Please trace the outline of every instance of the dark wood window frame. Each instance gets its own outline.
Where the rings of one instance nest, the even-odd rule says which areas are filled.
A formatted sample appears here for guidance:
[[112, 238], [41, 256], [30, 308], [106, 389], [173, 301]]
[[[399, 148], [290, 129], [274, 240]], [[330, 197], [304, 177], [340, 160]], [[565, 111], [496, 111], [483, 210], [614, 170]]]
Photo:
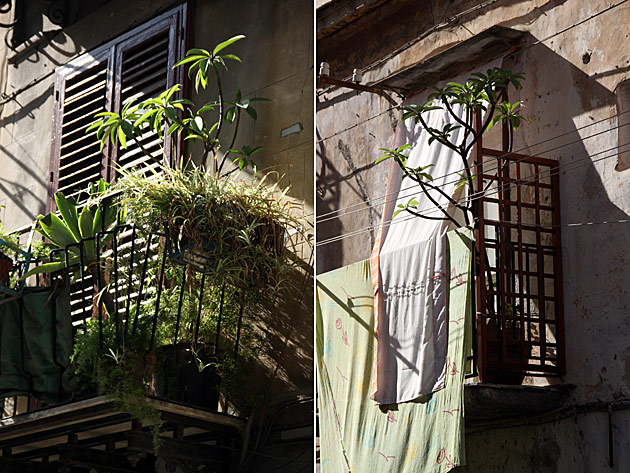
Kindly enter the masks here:
[[[154, 77], [166, 86], [142, 96], [154, 96], [174, 84], [183, 82], [183, 68], [172, 69], [174, 65], [184, 54], [186, 45], [187, 5], [182, 4], [137, 27], [130, 31], [58, 68], [55, 78], [53, 123], [48, 190], [47, 211], [55, 210], [54, 193], [61, 189], [71, 195], [86, 187], [89, 181], [101, 177], [108, 181], [116, 180], [114, 166], [135, 150], [131, 145], [127, 151], [108, 144], [99, 152], [100, 145], [94, 135], [86, 135], [84, 131], [88, 124], [94, 121], [93, 115], [99, 111], [119, 112], [125, 95], [123, 83], [132, 76], [146, 84]], [[166, 51], [160, 52], [165, 67], [153, 74], [141, 75], [152, 64], [149, 58], [144, 65], [141, 60], [127, 71], [123, 69], [126, 55], [144, 47], [159, 52], [155, 44], [156, 37], [166, 42]], [[161, 161], [170, 162], [180, 153], [181, 143], [167, 136]]]
[[[477, 254], [482, 255], [476, 262], [476, 305], [474, 354], [481, 383], [520, 384], [525, 376], [551, 377], [560, 376], [566, 372], [564, 326], [559, 167], [556, 160], [508, 152], [507, 141], [507, 129], [504, 124], [501, 150], [484, 148], [482, 138], [476, 143], [474, 153], [475, 192], [479, 195], [477, 202], [479, 219], [476, 223], [476, 236]], [[490, 182], [496, 186], [494, 191], [487, 192]]]

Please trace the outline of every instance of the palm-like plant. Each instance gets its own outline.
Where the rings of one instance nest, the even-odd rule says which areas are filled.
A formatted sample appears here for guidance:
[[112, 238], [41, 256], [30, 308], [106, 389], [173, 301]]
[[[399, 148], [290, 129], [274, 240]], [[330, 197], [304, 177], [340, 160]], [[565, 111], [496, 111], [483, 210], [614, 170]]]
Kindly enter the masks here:
[[[51, 261], [32, 268], [22, 277], [25, 278], [37, 274], [56, 272], [67, 268], [74, 273], [85, 271], [91, 275], [99, 286], [103, 278], [103, 270], [102, 265], [97, 264], [100, 255], [113, 237], [113, 233], [107, 233], [116, 222], [119, 205], [104, 196], [111, 185], [102, 179], [95, 183], [91, 184], [87, 191], [87, 200], [80, 205], [73, 197], [67, 197], [61, 192], [57, 192], [55, 196], [59, 217], [54, 211], [38, 218], [38, 225], [36, 229], [56, 250], [51, 253]], [[113, 313], [114, 305], [110, 295], [105, 290], [100, 297], [109, 314]]]

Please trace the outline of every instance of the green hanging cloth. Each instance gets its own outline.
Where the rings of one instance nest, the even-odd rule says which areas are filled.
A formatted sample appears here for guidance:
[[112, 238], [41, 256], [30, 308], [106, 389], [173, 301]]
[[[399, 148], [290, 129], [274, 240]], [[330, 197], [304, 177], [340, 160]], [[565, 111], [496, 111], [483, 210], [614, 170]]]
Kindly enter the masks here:
[[0, 398], [31, 394], [43, 403], [58, 402], [62, 393], [61, 382], [62, 376], [69, 364], [69, 358], [72, 348], [72, 324], [70, 310], [70, 291], [69, 284], [54, 288], [26, 288], [20, 297], [0, 303]]
[[317, 276], [316, 298], [317, 368], [320, 433], [320, 464], [322, 473], [356, 472], [403, 473], [407, 472], [442, 473], [466, 462], [463, 435], [464, 417], [463, 386], [470, 334], [471, 308], [470, 296], [472, 243], [470, 229], [461, 229], [448, 233], [449, 255], [449, 290], [448, 294], [449, 336], [446, 387], [428, 396], [424, 396], [411, 402], [388, 406], [383, 411], [369, 397], [374, 356], [374, 327], [373, 294], [369, 260]]

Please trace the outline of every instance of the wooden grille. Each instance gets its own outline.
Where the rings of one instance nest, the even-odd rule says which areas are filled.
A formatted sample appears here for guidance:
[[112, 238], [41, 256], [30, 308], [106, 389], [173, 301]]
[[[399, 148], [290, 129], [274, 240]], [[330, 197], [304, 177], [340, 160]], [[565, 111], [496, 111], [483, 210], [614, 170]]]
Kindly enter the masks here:
[[532, 375], [560, 374], [564, 372], [564, 339], [563, 322], [558, 163], [553, 160], [485, 149], [477, 155], [476, 190], [487, 189], [480, 198], [477, 242], [479, 251], [477, 281], [477, 328], [479, 356], [479, 371], [482, 382], [510, 382], [525, 374]]

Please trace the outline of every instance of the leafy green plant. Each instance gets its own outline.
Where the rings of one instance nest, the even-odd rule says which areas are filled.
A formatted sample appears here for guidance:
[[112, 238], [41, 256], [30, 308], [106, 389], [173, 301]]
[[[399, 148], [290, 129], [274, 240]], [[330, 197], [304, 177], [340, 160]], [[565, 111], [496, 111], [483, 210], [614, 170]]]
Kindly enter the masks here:
[[279, 192], [276, 185], [266, 187], [264, 177], [251, 184], [228, 177], [218, 179], [196, 167], [186, 171], [163, 167], [160, 174], [147, 177], [129, 172], [123, 172], [123, 176], [116, 186], [127, 206], [129, 218], [149, 231], [160, 231], [166, 221], [170, 241], [181, 250], [187, 246], [193, 254], [203, 254], [206, 261], [205, 267], [213, 285], [225, 285], [268, 291], [277, 291], [289, 282], [284, 276], [294, 265], [285, 247], [287, 230], [300, 231], [301, 227], [300, 219], [292, 216], [292, 204], [282, 200], [286, 191]]
[[149, 344], [152, 323], [150, 317], [140, 317], [138, 323], [138, 329], [134, 336], [129, 338], [119, 347], [116, 342], [116, 328], [112, 317], [108, 317], [100, 324], [97, 319], [88, 320], [75, 337], [71, 363], [72, 370], [66, 383], [75, 396], [82, 396], [96, 393], [106, 396], [114, 401], [118, 409], [132, 415], [144, 425], [150, 426], [153, 433], [154, 445], [156, 451], [159, 446], [159, 435], [162, 422], [159, 411], [147, 401], [151, 376], [156, 364], [155, 355], [146, 351]]
[[[433, 183], [433, 176], [427, 172], [428, 166], [413, 168], [406, 163], [411, 146], [407, 144], [394, 149], [380, 148], [385, 154], [375, 162], [393, 159], [401, 169], [404, 179], [410, 179], [418, 185], [422, 193], [440, 212], [439, 216], [429, 215], [418, 210], [419, 203], [416, 197], [412, 197], [405, 203], [398, 204], [394, 217], [402, 212], [424, 219], [448, 221], [456, 227], [477, 222], [478, 216], [478, 208], [473, 201], [481, 196], [474, 192], [474, 173], [468, 158], [471, 151], [489, 129], [497, 124], [506, 123], [508, 130], [508, 151], [512, 150], [514, 133], [524, 119], [521, 115], [521, 102], [511, 103], [503, 99], [509, 86], [519, 89], [524, 78], [523, 73], [514, 73], [510, 70], [494, 67], [484, 72], [474, 72], [465, 83], [448, 82], [445, 87], [434, 87], [425, 104], [402, 106], [403, 120], [413, 119], [429, 136], [428, 145], [448, 147], [461, 161], [463, 170], [455, 188], [462, 191], [463, 198], [459, 200], [445, 192], [440, 186]], [[430, 126], [425, 118], [426, 114], [435, 110], [442, 110], [447, 112], [449, 119], [441, 128]], [[477, 114], [485, 112], [485, 116], [479, 128], [475, 126]], [[491, 271], [487, 269], [486, 280], [492, 290], [494, 286]], [[450, 212], [451, 208], [461, 211], [463, 222], [457, 220], [457, 213], [454, 217]], [[447, 206], [441, 205], [436, 198], [438, 194], [448, 202]], [[455, 112], [454, 106], [459, 106], [463, 111], [461, 115]], [[487, 254], [481, 256], [486, 260], [486, 268], [490, 267]], [[495, 309], [488, 304], [488, 312], [493, 313]], [[455, 135], [455, 130], [461, 130]]]
[[[104, 232], [110, 229], [116, 221], [118, 207], [116, 203], [106, 199], [101, 199], [110, 185], [102, 179], [88, 188], [88, 199], [81, 206], [74, 198], [65, 196], [62, 192], [55, 193], [55, 199], [60, 216], [53, 212], [39, 217], [37, 231], [50, 242], [53, 248], [61, 250], [67, 249], [69, 253], [67, 260], [63, 254], [57, 254], [53, 256], [54, 260], [31, 269], [24, 277], [68, 268], [74, 271], [81, 269], [77, 266], [82, 260], [87, 271], [96, 276], [97, 243], [95, 237], [97, 233]], [[105, 234], [99, 242], [102, 249], [112, 238], [112, 234]]]
[[[450, 149], [461, 159], [463, 172], [456, 187], [466, 189], [464, 202], [460, 202], [433, 183], [433, 177], [425, 170], [429, 167], [414, 168], [407, 166], [407, 154], [411, 146], [407, 144], [395, 149], [380, 148], [385, 153], [376, 163], [392, 158], [399, 166], [403, 173], [403, 179], [410, 179], [418, 184], [422, 192], [441, 212], [442, 216], [438, 217], [425, 215], [416, 211], [417, 204], [412, 197], [406, 204], [399, 204], [399, 210], [426, 219], [450, 221], [458, 227], [463, 225], [432, 197], [432, 191], [446, 198], [449, 204], [462, 211], [465, 226], [476, 219], [476, 209], [473, 203], [473, 172], [468, 160], [469, 153], [487, 130], [498, 123], [507, 123], [509, 133], [509, 149], [512, 149], [514, 132], [524, 119], [521, 115], [521, 102], [510, 103], [501, 98], [510, 85], [518, 89], [524, 79], [524, 74], [496, 67], [487, 70], [486, 73], [476, 72], [463, 84], [452, 82], [441, 88], [433, 87], [433, 93], [429, 94], [428, 101], [423, 104], [402, 107], [403, 120], [412, 119], [429, 134], [428, 145], [437, 143]], [[434, 110], [445, 110], [451, 119], [440, 128], [431, 127], [425, 119], [425, 114]], [[478, 130], [475, 126], [475, 117], [480, 112], [486, 112], [486, 117]], [[463, 118], [453, 110], [455, 105], [463, 107]], [[459, 141], [454, 139], [454, 132], [460, 129], [464, 130]]]
[[[61, 192], [55, 193], [55, 199], [60, 216], [53, 212], [46, 215], [38, 217], [37, 231], [50, 242], [49, 246], [56, 250], [51, 256], [52, 261], [44, 263], [29, 270], [23, 277], [24, 279], [36, 274], [49, 273], [67, 269], [74, 273], [85, 271], [92, 275], [98, 286], [104, 279], [104, 264], [97, 264], [98, 256], [102, 254], [104, 249], [113, 237], [113, 233], [105, 233], [97, 239], [97, 235], [110, 229], [116, 221], [118, 206], [116, 202], [104, 197], [110, 184], [102, 179], [96, 183], [90, 185], [87, 191], [87, 200], [80, 205], [73, 197], [67, 197]], [[102, 291], [101, 300], [109, 313], [113, 313], [114, 305], [111, 295], [106, 291]]]
[[[240, 170], [251, 164], [251, 155], [260, 149], [244, 146], [239, 150], [234, 149], [242, 112], [246, 113], [255, 121], [258, 116], [253, 103], [269, 100], [261, 97], [243, 98], [240, 90], [236, 90], [234, 102], [225, 99], [220, 71], [222, 67], [227, 71], [227, 60], [242, 62], [237, 55], [223, 53], [227, 47], [244, 38], [244, 35], [237, 35], [217, 45], [211, 52], [204, 49], [192, 49], [188, 51], [186, 57], [174, 66], [178, 67], [188, 64], [188, 75], [194, 82], [195, 90], [204, 89], [213, 81], [217, 91], [217, 98], [197, 108], [191, 99], [175, 98], [183, 88], [181, 84], [177, 84], [156, 97], [137, 103], [133, 100], [126, 103], [120, 113], [103, 112], [94, 116], [100, 119], [91, 125], [85, 132], [96, 131], [96, 136], [101, 142], [101, 150], [108, 141], [127, 149], [129, 139], [134, 141], [148, 157], [155, 159], [143, 146], [139, 138], [149, 130], [157, 133], [160, 138], [173, 133], [184, 134], [186, 139], [200, 142], [204, 149], [202, 163], [210, 166], [215, 177], [220, 177], [227, 159], [232, 153], [237, 155], [237, 160]], [[226, 152], [221, 157], [219, 152], [221, 135], [227, 123], [233, 126], [233, 134]]]

